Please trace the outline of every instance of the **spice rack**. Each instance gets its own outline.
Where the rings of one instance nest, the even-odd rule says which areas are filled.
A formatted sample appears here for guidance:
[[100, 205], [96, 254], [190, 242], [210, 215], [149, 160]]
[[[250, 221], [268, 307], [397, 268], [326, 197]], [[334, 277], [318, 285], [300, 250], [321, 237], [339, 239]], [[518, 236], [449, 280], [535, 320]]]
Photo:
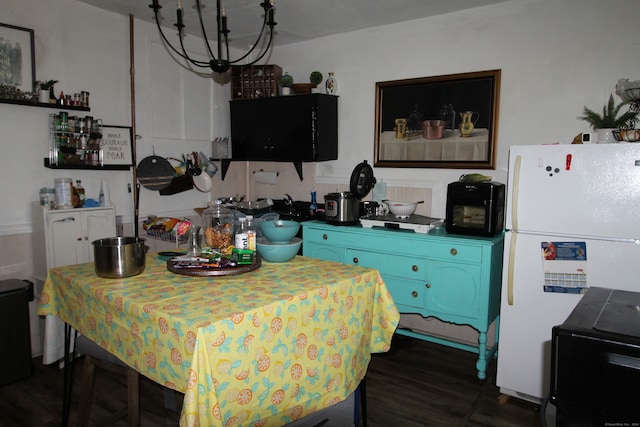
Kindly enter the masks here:
[[236, 66], [232, 67], [231, 94], [231, 99], [248, 99], [265, 98], [278, 96], [278, 83], [282, 75], [282, 68], [277, 65], [255, 65], [251, 66]]
[[101, 145], [102, 133], [102, 121], [89, 116], [84, 117], [70, 116], [64, 111], [57, 114], [49, 114], [49, 157], [48, 162], [50, 167], [63, 167], [68, 166], [87, 167], [103, 167], [103, 154]]

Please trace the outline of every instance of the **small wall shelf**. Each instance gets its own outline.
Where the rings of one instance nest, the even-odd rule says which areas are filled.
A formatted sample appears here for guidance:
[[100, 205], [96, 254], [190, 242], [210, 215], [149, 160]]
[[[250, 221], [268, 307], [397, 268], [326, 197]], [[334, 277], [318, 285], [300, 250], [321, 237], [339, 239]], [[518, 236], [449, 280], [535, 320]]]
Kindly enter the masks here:
[[0, 99], [0, 103], [26, 106], [46, 108], [52, 108], [65, 110], [86, 111], [90, 111], [90, 107], [85, 107], [64, 105], [54, 104], [36, 103], [29, 101], [18, 100], [4, 99]]
[[51, 169], [65, 169], [88, 170], [129, 170], [132, 166], [124, 165], [110, 165], [96, 166], [80, 164], [76, 165], [73, 164], [55, 165], [50, 164], [49, 158], [44, 158], [44, 166]]

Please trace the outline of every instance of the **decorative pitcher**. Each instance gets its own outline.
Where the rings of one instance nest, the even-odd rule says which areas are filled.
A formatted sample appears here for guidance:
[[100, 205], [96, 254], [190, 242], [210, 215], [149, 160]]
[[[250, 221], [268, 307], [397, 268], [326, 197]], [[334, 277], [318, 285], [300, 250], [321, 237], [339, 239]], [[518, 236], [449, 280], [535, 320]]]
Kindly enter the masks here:
[[472, 133], [474, 129], [476, 123], [479, 117], [479, 113], [472, 111], [465, 111], [460, 113], [461, 121], [459, 127], [460, 137], [469, 137]]

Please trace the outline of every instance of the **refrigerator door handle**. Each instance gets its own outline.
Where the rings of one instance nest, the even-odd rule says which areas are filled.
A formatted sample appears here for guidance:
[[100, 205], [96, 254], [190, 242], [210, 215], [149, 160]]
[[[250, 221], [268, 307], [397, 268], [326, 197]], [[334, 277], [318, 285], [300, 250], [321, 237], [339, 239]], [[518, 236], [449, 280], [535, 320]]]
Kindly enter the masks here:
[[511, 236], [509, 251], [508, 269], [507, 274], [507, 293], [508, 305], [513, 305], [514, 295], [513, 289], [514, 283], [515, 252], [517, 240], [517, 233], [512, 231]]
[[513, 172], [512, 193], [511, 207], [512, 221], [512, 231], [519, 231], [518, 222], [518, 207], [519, 187], [520, 173], [522, 158], [520, 155], [516, 155]]

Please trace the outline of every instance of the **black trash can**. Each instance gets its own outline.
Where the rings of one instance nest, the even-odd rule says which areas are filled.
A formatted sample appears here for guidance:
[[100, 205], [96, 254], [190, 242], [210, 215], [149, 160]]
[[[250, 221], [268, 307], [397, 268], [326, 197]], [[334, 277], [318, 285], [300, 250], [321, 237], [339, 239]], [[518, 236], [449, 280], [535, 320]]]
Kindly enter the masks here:
[[29, 311], [29, 302], [34, 299], [33, 283], [25, 280], [10, 279], [0, 281], [0, 343], [2, 343], [2, 351], [0, 351], [0, 386], [27, 378], [32, 374], [31, 345]]

